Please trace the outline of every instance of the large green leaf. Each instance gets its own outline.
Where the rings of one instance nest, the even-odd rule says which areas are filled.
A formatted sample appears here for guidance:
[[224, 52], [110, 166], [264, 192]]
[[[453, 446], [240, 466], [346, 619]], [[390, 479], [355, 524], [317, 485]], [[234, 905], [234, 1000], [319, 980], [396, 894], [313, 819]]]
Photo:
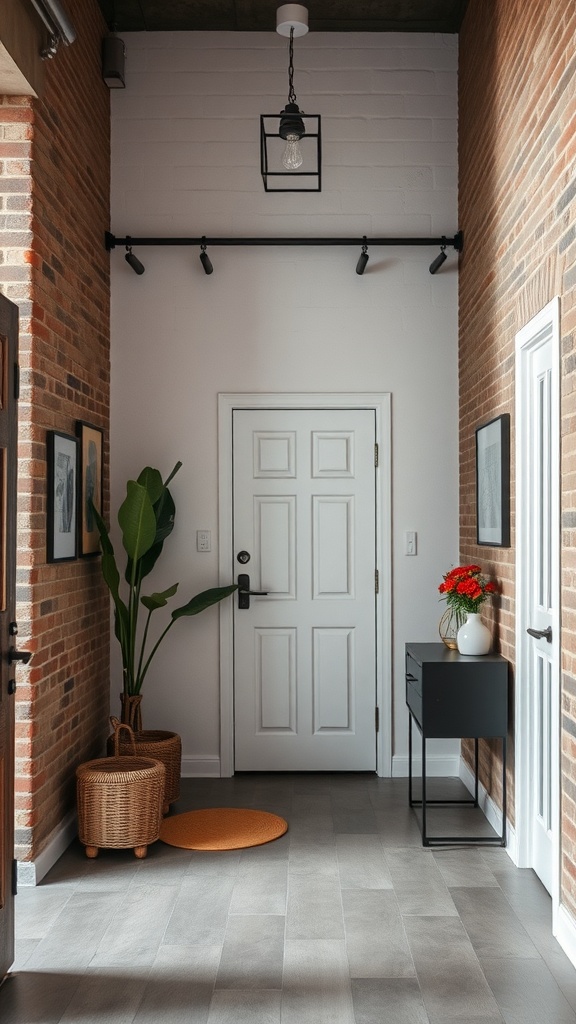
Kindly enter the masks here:
[[120, 575], [116, 564], [113, 547], [105, 524], [100, 514], [92, 503], [92, 511], [97, 527], [99, 533], [102, 553], [102, 574], [111, 594], [115, 601], [119, 598], [119, 591]]
[[154, 510], [156, 518], [156, 543], [162, 543], [173, 530], [175, 518], [175, 505], [171, 493], [168, 488], [164, 488], [159, 499], [154, 506]]
[[118, 512], [118, 521], [122, 530], [123, 545], [130, 559], [135, 562], [154, 544], [156, 533], [156, 519], [152, 503], [145, 487], [130, 479], [127, 484], [127, 495]]
[[[161, 553], [164, 542], [173, 530], [175, 514], [175, 505], [167, 485], [181, 467], [182, 463], [178, 461], [163, 484], [159, 471], [150, 467], [142, 471], [138, 478], [138, 482], [145, 486], [153, 504], [156, 521], [156, 534], [154, 543], [150, 548], [141, 558], [137, 568], [137, 580], [140, 581], [152, 571]], [[129, 558], [125, 576], [128, 581], [132, 579], [132, 566]]]
[[126, 664], [126, 658], [129, 647], [130, 633], [130, 626], [128, 609], [121, 597], [119, 592], [120, 576], [117, 566], [113, 549], [105, 523], [97, 509], [92, 504], [92, 510], [100, 537], [102, 553], [101, 566], [103, 577], [112, 597], [115, 609], [115, 633], [121, 645], [123, 663]]
[[[159, 500], [154, 507], [154, 511], [156, 518], [156, 535], [154, 544], [141, 558], [138, 567], [138, 576], [141, 580], [151, 572], [162, 550], [165, 539], [169, 536], [173, 529], [175, 512], [175, 506], [171, 495], [167, 488], [164, 488]], [[128, 567], [127, 574], [131, 571]]]
[[193, 598], [185, 605], [172, 611], [172, 620], [176, 621], [179, 617], [196, 615], [211, 606], [219, 602], [237, 590], [237, 585], [230, 585], [230, 586], [218, 588], [212, 588], [197, 595]]
[[157, 592], [147, 596], [142, 596], [141, 601], [142, 605], [151, 612], [161, 607], [166, 606], [167, 600], [175, 594], [178, 588], [179, 584], [177, 583], [162, 592]]
[[139, 484], [145, 487], [149, 495], [151, 501], [153, 505], [158, 501], [164, 487], [161, 475], [158, 470], [151, 467], [145, 467], [138, 476], [137, 481]]
[[178, 460], [171, 472], [167, 478], [164, 482], [164, 486], [168, 488], [168, 485], [179, 470], [182, 466], [182, 462]]

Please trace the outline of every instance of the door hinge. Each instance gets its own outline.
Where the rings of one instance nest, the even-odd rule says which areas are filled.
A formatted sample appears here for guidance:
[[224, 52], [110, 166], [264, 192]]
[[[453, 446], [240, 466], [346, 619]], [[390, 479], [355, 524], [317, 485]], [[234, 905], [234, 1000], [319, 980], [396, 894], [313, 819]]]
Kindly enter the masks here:
[[378, 468], [379, 464], [379, 446], [377, 442], [374, 446], [374, 464], [375, 468]]
[[375, 572], [374, 576], [375, 590], [375, 594], [379, 594], [379, 570], [376, 569]]
[[375, 730], [377, 734], [379, 731], [379, 718], [380, 720], [379, 712], [379, 708], [377, 705], [375, 708]]
[[20, 367], [18, 363], [14, 363], [14, 398], [17, 402], [20, 396]]
[[12, 886], [12, 895], [15, 896], [17, 895], [17, 885], [18, 867], [18, 863], [16, 859], [13, 859], [12, 864], [12, 880], [11, 878]]

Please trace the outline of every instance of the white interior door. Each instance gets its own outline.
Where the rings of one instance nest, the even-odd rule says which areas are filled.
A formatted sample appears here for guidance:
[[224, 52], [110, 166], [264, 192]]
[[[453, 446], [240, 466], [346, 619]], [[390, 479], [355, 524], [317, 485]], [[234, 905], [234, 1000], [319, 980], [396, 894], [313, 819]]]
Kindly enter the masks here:
[[519, 658], [516, 681], [520, 712], [518, 725], [522, 728], [526, 748], [519, 765], [523, 797], [526, 858], [550, 893], [554, 893], [559, 845], [559, 740], [560, 718], [559, 627], [559, 429], [557, 352], [558, 306], [556, 302], [531, 322], [518, 337], [520, 364], [517, 449], [519, 476], [518, 514], [519, 604]]
[[233, 413], [233, 544], [237, 573], [249, 576], [249, 588], [266, 594], [236, 599], [234, 618], [234, 729], [236, 770], [376, 770], [376, 550], [375, 419], [374, 410], [304, 409], [239, 409]]
[[15, 772], [14, 749], [14, 733], [16, 674], [9, 651], [15, 647], [16, 532], [17, 476], [17, 444], [18, 438], [16, 389], [18, 348], [18, 307], [0, 294], [0, 589], [0, 983], [14, 961], [14, 776]]

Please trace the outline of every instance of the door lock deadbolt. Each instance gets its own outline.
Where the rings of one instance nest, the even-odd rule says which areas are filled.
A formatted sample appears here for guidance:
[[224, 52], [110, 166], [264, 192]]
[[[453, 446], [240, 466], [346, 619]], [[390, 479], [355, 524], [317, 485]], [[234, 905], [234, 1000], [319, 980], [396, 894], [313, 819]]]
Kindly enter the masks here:
[[242, 564], [245, 564], [249, 562], [251, 557], [249, 551], [243, 550], [238, 553], [237, 557], [237, 561]]

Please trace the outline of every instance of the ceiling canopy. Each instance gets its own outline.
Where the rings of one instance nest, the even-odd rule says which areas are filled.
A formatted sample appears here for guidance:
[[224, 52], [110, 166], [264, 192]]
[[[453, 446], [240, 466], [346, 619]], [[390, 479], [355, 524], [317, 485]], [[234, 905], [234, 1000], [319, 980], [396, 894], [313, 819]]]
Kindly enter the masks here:
[[[276, 31], [276, 10], [282, 1], [268, 0], [98, 0], [109, 27], [120, 31]], [[309, 0], [309, 27], [312, 32], [426, 32], [457, 33], [460, 28], [468, 0]]]

